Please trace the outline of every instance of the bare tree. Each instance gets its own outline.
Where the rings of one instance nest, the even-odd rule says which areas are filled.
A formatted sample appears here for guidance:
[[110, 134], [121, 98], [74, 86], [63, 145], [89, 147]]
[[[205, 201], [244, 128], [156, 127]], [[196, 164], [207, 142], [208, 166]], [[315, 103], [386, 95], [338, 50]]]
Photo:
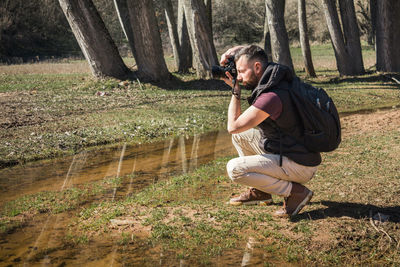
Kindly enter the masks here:
[[184, 5], [184, 0], [178, 0], [178, 18], [177, 23], [179, 43], [180, 45], [180, 66], [178, 70], [178, 71], [183, 72], [188, 72], [189, 69], [192, 65], [192, 52], [187, 25], [187, 20], [185, 16]]
[[133, 42], [133, 54], [135, 58], [138, 69], [137, 75], [142, 79], [150, 81], [161, 81], [169, 79], [170, 75], [165, 62], [160, 35], [153, 5], [153, 1], [143, 0], [127, 0], [127, 5], [130, 25], [132, 30]]
[[339, 0], [341, 18], [343, 26], [343, 30], [347, 52], [352, 56], [353, 64], [353, 74], [358, 75], [365, 73], [364, 68], [362, 55], [361, 48], [360, 37], [355, 10], [354, 4], [354, 0]]
[[268, 57], [268, 60], [271, 61], [272, 59], [271, 40], [269, 28], [268, 23], [268, 18], [266, 9], [267, 9], [266, 0], [265, 1], [265, 7], [264, 26], [263, 41], [264, 45], [264, 49]]
[[134, 58], [136, 58], [134, 45], [133, 40], [134, 40], [132, 26], [131, 28], [130, 20], [127, 3], [127, 0], [114, 0], [114, 4], [121, 26], [121, 27], [128, 42]]
[[101, 77], [108, 76], [120, 79], [124, 79], [130, 74], [130, 70], [127, 68], [119, 54], [118, 50], [116, 46], [91, 0], [59, 0], [60, 5], [69, 23], [74, 34], [85, 57], [88, 62], [92, 72], [95, 77]]
[[266, 8], [268, 20], [268, 25], [270, 33], [271, 39], [272, 57], [273, 61], [288, 66], [294, 73], [294, 69], [290, 52], [289, 43], [288, 37], [285, 25], [284, 17], [285, 1], [283, 0], [278, 1], [272, 0], [266, 0]]
[[178, 32], [175, 17], [171, 0], [164, 0], [163, 3], [165, 11], [165, 14], [167, 22], [169, 35], [174, 57], [176, 68], [178, 70], [179, 70], [180, 64], [180, 48]]
[[371, 16], [370, 14], [371, 20], [371, 30], [374, 40], [373, 38], [373, 43], [375, 46], [375, 51], [376, 49], [376, 39], [375, 41], [376, 34], [377, 16], [377, 0], [371, 0], [369, 1], [370, 5], [370, 10]]
[[375, 1], [371, 0], [367, 2], [363, 0], [359, 0], [356, 2], [358, 9], [357, 13], [358, 15], [358, 24], [360, 32], [360, 35], [364, 35], [367, 37], [367, 41], [370, 46], [371, 44], [371, 46], [375, 44], [375, 28], [372, 17], [372, 11], [373, 5], [370, 4], [374, 2]]
[[298, 0], [298, 9], [299, 29], [300, 41], [302, 52], [302, 53], [304, 60], [305, 68], [307, 75], [312, 77], [316, 77], [316, 76], [312, 60], [310, 45], [309, 46], [308, 32], [306, 14], [306, 7], [305, 0]]
[[400, 72], [400, 51], [399, 47], [400, 39], [400, 21], [398, 17], [400, 12], [400, 1], [394, 0], [387, 0], [383, 1], [377, 1], [376, 47], [377, 65], [377, 71], [394, 72]]
[[[322, 6], [324, 11], [327, 24], [335, 54], [337, 66], [339, 71], [340, 75], [354, 75], [363, 74], [358, 70], [363, 70], [363, 67], [358, 66], [359, 60], [355, 60], [356, 55], [350, 54], [346, 45], [345, 41], [339, 20], [338, 14], [337, 12], [336, 1], [328, 0], [322, 0]], [[349, 19], [347, 23], [352, 23]], [[361, 46], [360, 51], [361, 53]]]
[[181, 12], [178, 11], [178, 23], [180, 23], [179, 28], [176, 22], [173, 8], [171, 0], [165, 0], [163, 3], [167, 22], [169, 35], [174, 56], [176, 68], [179, 72], [187, 72], [191, 65], [191, 61], [192, 59], [189, 38], [186, 25], [186, 21], [184, 15], [184, 8], [178, 4], [178, 8], [181, 9]]
[[211, 30], [208, 23], [205, 8], [204, 2], [201, 0], [184, 0], [185, 15], [187, 20], [190, 39], [191, 44], [193, 53], [196, 72], [198, 77], [202, 78], [206, 78], [211, 76], [211, 71], [212, 65], [218, 65], [218, 60], [213, 41], [210, 34]]
[[212, 18], [212, 0], [204, 0], [205, 5], [206, 9], [206, 13], [208, 22], [210, 29], [210, 33], [211, 39], [213, 35]]

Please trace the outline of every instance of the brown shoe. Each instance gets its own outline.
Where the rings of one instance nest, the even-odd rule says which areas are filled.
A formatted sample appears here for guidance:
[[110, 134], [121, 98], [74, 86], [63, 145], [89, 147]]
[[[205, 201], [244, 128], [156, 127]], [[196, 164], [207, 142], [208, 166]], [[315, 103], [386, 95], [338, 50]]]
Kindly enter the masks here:
[[300, 211], [311, 199], [313, 195], [313, 192], [304, 186], [300, 184], [296, 183], [293, 182], [291, 193], [289, 197], [285, 198], [283, 208], [275, 212], [274, 215], [278, 217], [287, 217], [295, 215], [297, 215]]
[[269, 194], [259, 190], [255, 188], [251, 188], [246, 192], [242, 193], [239, 197], [237, 197], [230, 199], [229, 203], [230, 205], [234, 205], [236, 206], [244, 204], [245, 205], [257, 205], [255, 204], [266, 205], [272, 203], [272, 196]]

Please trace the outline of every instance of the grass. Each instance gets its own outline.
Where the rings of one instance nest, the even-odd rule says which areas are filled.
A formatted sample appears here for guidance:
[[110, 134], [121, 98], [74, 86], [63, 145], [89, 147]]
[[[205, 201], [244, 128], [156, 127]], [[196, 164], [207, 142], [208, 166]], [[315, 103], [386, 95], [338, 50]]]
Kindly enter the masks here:
[[[18, 163], [61, 156], [76, 153], [84, 149], [101, 145], [115, 144], [120, 142], [135, 143], [152, 142], [183, 134], [193, 135], [214, 130], [226, 126], [226, 112], [230, 97], [229, 91], [222, 81], [208, 80], [196, 80], [195, 75], [174, 73], [174, 80], [157, 84], [139, 83], [141, 81], [93, 80], [88, 73], [75, 71], [75, 66], [82, 64], [82, 61], [70, 62], [70, 73], [60, 73], [57, 69], [65, 70], [65, 63], [53, 64], [31, 64], [32, 74], [25, 73], [24, 65], [20, 65], [20, 74], [15, 70], [18, 66], [0, 66], [0, 91], [2, 110], [0, 114], [0, 168]], [[304, 78], [305, 73], [301, 69], [301, 63], [296, 64], [298, 75], [316, 86], [325, 88], [333, 98], [340, 112], [354, 112], [400, 105], [400, 95], [397, 84], [383, 75], [372, 73], [358, 77], [337, 77], [337, 73], [324, 68], [324, 64], [335, 62], [332, 51], [328, 45], [320, 45], [313, 48], [318, 77], [313, 79]], [[292, 48], [295, 63], [301, 59], [300, 48]], [[367, 59], [371, 58], [372, 50], [366, 47], [364, 52]], [[167, 57], [170, 66], [173, 60]], [[243, 109], [248, 106], [243, 102]], [[130, 59], [127, 64], [133, 64]]]

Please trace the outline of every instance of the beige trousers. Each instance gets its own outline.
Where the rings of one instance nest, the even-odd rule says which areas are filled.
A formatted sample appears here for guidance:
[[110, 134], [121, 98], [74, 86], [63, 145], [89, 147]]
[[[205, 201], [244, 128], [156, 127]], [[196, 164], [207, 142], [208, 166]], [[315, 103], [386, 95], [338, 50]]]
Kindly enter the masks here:
[[292, 186], [292, 182], [303, 184], [309, 181], [315, 174], [317, 167], [311, 167], [298, 164], [283, 155], [282, 167], [279, 166], [279, 155], [266, 152], [258, 146], [261, 138], [261, 132], [257, 129], [250, 129], [241, 133], [232, 135], [232, 140], [233, 144], [238, 151], [239, 157], [231, 160], [227, 163], [227, 172], [232, 181], [237, 183], [256, 188], [264, 192], [285, 197], [289, 197]]

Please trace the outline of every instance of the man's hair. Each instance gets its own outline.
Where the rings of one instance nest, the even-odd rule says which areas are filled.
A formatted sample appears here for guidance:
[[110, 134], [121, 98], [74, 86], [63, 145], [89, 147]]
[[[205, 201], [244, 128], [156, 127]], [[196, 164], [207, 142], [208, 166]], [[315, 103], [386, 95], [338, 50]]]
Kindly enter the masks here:
[[235, 61], [239, 60], [240, 57], [245, 56], [249, 62], [252, 61], [257, 61], [261, 63], [264, 70], [267, 66], [268, 62], [268, 57], [264, 50], [260, 47], [256, 45], [249, 45], [244, 47], [238, 51], [235, 56]]

